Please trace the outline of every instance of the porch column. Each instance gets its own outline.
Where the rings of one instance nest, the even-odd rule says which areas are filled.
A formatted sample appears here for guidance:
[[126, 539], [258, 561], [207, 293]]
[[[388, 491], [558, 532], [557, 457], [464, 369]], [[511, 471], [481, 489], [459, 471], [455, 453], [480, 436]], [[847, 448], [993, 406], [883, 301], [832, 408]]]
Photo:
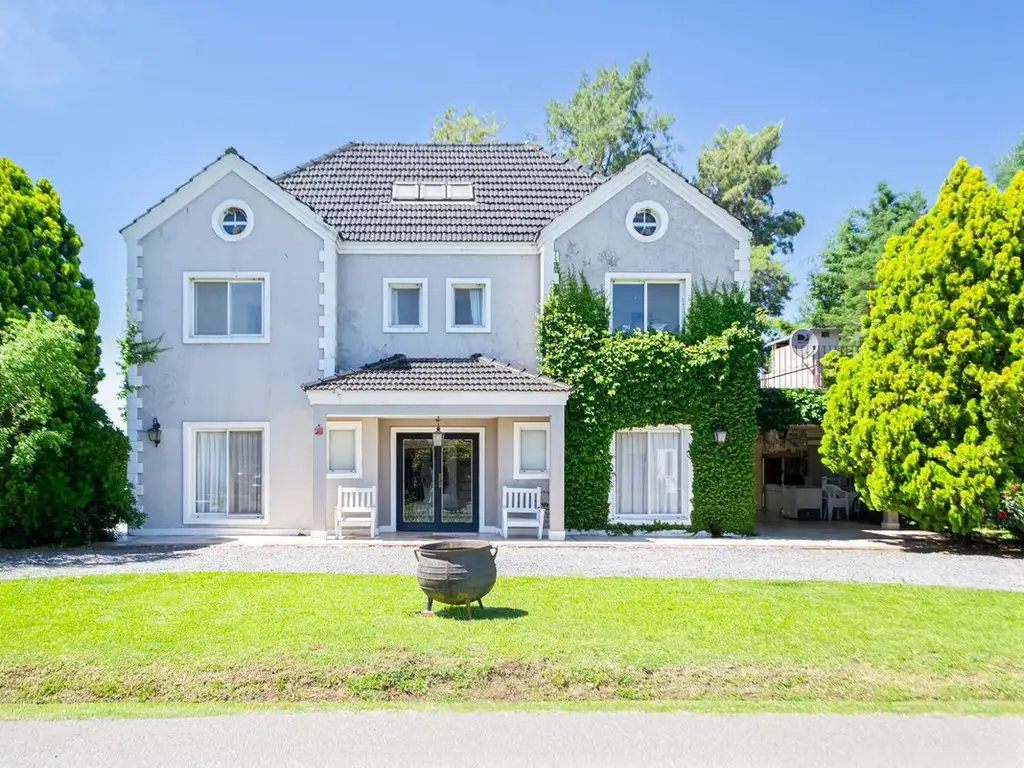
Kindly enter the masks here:
[[883, 512], [882, 525], [882, 530], [899, 530], [899, 515], [895, 512]]
[[312, 479], [312, 519], [310, 534], [312, 538], [326, 539], [328, 528], [327, 517], [326, 481], [327, 467], [326, 426], [323, 409], [314, 407], [312, 411], [312, 421], [310, 433], [313, 444]]
[[564, 476], [564, 443], [565, 411], [564, 407], [558, 407], [551, 413], [549, 432], [550, 439], [549, 474], [549, 530], [548, 539], [555, 541], [565, 541]]

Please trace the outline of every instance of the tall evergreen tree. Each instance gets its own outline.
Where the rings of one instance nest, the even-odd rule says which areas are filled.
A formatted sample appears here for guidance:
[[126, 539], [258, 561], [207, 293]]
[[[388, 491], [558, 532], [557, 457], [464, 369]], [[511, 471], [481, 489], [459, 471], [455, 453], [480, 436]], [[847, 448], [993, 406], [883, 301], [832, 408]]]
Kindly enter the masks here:
[[904, 234], [926, 210], [926, 200], [919, 190], [909, 194], [894, 192], [885, 182], [881, 182], [867, 208], [854, 210], [849, 213], [819, 256], [819, 267], [811, 274], [807, 300], [806, 323], [812, 327], [839, 327], [841, 349], [846, 353], [856, 352], [862, 339], [862, 317], [868, 313], [868, 292], [876, 287], [876, 268], [890, 237]]
[[565, 102], [549, 101], [546, 108], [548, 139], [553, 149], [605, 175], [613, 175], [643, 154], [650, 153], [670, 165], [673, 147], [670, 129], [675, 119], [671, 114], [659, 115], [648, 105], [653, 97], [647, 87], [647, 78], [651, 70], [650, 59], [646, 56], [632, 64], [624, 74], [620, 72], [618, 65], [599, 69], [593, 79], [584, 73], [575, 93]]

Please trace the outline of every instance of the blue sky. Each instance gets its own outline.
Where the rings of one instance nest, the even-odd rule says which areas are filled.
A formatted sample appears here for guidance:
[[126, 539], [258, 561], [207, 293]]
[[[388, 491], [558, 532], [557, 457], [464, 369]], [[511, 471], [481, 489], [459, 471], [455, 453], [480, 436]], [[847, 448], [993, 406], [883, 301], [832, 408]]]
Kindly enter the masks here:
[[650, 84], [658, 111], [675, 113], [680, 164], [691, 173], [700, 147], [720, 124], [755, 127], [784, 120], [784, 146], [777, 158], [791, 178], [776, 203], [802, 212], [808, 222], [788, 263], [802, 284], [813, 259], [848, 208], [865, 204], [882, 178], [899, 190], [919, 188], [931, 199], [958, 156], [986, 168], [1024, 132], [1019, 36], [1024, 24], [1024, 3], [987, 1], [957, 2], [878, 1], [696, 2], [649, 0], [642, 4], [597, 1], [445, 3], [312, 1], [228, 3], [192, 0], [0, 0], [0, 149], [35, 177], [48, 176], [62, 195], [65, 211], [84, 239], [83, 269], [97, 284], [107, 376], [99, 397], [113, 410], [115, 389], [114, 344], [123, 320], [124, 248], [117, 230], [230, 145], [271, 174], [285, 169], [350, 140], [425, 140], [431, 120], [450, 103], [500, 114], [505, 140], [544, 136], [544, 105], [549, 98], [566, 99], [584, 71], [650, 54], [653, 68]]

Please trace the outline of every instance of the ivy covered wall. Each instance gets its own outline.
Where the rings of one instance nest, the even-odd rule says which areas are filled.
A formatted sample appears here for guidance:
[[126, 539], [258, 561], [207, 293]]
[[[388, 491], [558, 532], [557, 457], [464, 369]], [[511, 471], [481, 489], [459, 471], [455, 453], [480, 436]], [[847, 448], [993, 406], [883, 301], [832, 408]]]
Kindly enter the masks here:
[[[562, 274], [547, 298], [538, 322], [538, 338], [542, 372], [574, 387], [567, 406], [565, 445], [566, 526], [570, 529], [600, 529], [608, 525], [612, 437], [617, 430], [664, 424], [691, 424], [692, 431], [691, 455], [693, 500], [691, 522], [699, 530], [751, 533], [755, 514], [753, 463], [759, 399], [756, 369], [763, 349], [751, 306], [739, 289], [700, 289], [693, 294], [684, 332], [609, 333], [609, 311], [603, 292], [594, 290], [577, 274]], [[715, 443], [714, 432], [719, 425], [728, 430], [726, 443]]]

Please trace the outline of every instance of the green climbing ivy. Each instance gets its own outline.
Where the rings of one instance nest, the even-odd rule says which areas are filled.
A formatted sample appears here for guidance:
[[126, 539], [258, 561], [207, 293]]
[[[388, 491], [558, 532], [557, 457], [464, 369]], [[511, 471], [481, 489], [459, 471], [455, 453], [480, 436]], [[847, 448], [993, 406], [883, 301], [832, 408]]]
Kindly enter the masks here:
[[[609, 446], [617, 430], [661, 424], [690, 424], [692, 432], [691, 453], [693, 504], [691, 522], [694, 529], [716, 532], [752, 532], [754, 519], [753, 445], [758, 429], [756, 421], [758, 402], [757, 365], [763, 350], [753, 308], [740, 290], [705, 286], [693, 293], [684, 332], [609, 333], [609, 311], [603, 292], [592, 289], [579, 274], [561, 274], [545, 302], [537, 326], [542, 372], [574, 387], [567, 406], [565, 436], [566, 524], [569, 529], [607, 529], [612, 465]], [[714, 432], [719, 425], [728, 430], [726, 443], [715, 443]]]
[[762, 388], [760, 392], [760, 401], [757, 414], [758, 426], [763, 430], [781, 430], [795, 424], [821, 424], [826, 409], [827, 389], [784, 389]]

